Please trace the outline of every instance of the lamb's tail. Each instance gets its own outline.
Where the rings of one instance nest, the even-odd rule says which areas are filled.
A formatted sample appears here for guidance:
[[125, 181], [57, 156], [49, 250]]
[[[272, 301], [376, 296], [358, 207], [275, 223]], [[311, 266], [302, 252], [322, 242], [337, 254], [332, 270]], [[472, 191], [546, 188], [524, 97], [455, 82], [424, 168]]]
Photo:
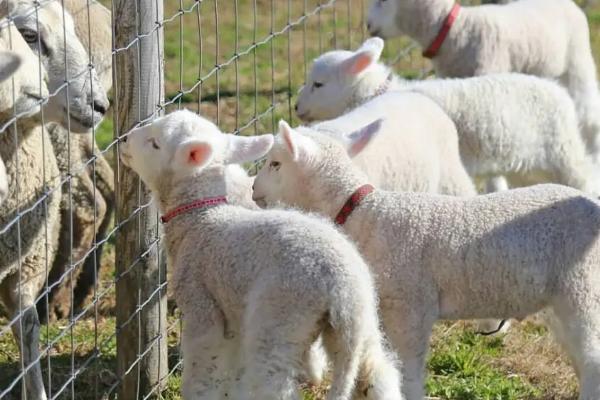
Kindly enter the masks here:
[[323, 342], [328, 353], [331, 357], [333, 366], [333, 377], [328, 399], [345, 400], [345, 399], [396, 400], [402, 399], [400, 383], [400, 376], [394, 359], [385, 348], [379, 325], [375, 292], [369, 282], [364, 282], [344, 299], [341, 305], [330, 311], [329, 321], [330, 325], [323, 333]]

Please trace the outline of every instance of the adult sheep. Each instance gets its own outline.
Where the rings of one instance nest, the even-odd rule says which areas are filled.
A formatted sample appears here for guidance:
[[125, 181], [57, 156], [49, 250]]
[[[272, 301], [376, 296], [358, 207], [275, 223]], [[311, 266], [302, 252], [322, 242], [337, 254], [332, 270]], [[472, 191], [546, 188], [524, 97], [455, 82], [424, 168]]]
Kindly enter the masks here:
[[[40, 122], [39, 116], [42, 100], [48, 98], [45, 73], [37, 57], [30, 49], [14, 26], [6, 18], [0, 21], [0, 48], [17, 52], [23, 58], [23, 66], [12, 78], [0, 84], [1, 105], [0, 116], [0, 156], [5, 163], [8, 180], [8, 189], [5, 201], [0, 206], [0, 300], [9, 317], [9, 325], [20, 348], [22, 363], [29, 371], [23, 374], [24, 387], [28, 399], [45, 400], [46, 396], [39, 361], [39, 322], [35, 306], [36, 297], [46, 281], [46, 272], [53, 259], [57, 244], [59, 224], [59, 206], [61, 193], [58, 184], [59, 172], [49, 139]], [[0, 12], [5, 4], [0, 2]]]
[[[70, 191], [64, 191], [61, 206], [61, 230], [58, 253], [49, 274], [48, 283], [51, 288], [48, 299], [38, 303], [38, 311], [42, 321], [69, 317], [71, 310], [76, 313], [83, 307], [85, 298], [92, 292], [101, 265], [103, 245], [99, 245], [90, 253], [92, 246], [104, 239], [108, 231], [114, 206], [114, 172], [98, 148], [91, 132], [81, 135], [69, 135], [69, 131], [59, 124], [50, 124], [48, 128], [59, 167], [63, 176], [71, 176]], [[89, 59], [98, 75], [102, 86], [92, 90], [110, 90], [112, 83], [112, 35], [111, 14], [109, 10], [97, 1], [79, 0], [64, 0], [65, 8], [73, 18], [76, 36], [90, 53]]]
[[452, 0], [373, 0], [369, 10], [368, 27], [372, 35], [389, 38], [406, 33], [426, 49], [424, 54], [431, 58], [437, 74], [442, 77], [467, 77], [495, 73], [518, 72], [554, 79], [564, 84], [575, 103], [585, 141], [596, 162], [600, 161], [600, 99], [594, 60], [592, 56], [587, 18], [580, 8], [571, 0], [521, 0], [502, 5], [485, 5], [462, 8]]
[[432, 326], [439, 319], [522, 318], [544, 309], [549, 316], [550, 327], [560, 340], [574, 365], [580, 384], [580, 400], [600, 399], [600, 222], [600, 202], [580, 191], [560, 185], [540, 185], [467, 198], [420, 193], [396, 193], [375, 189], [369, 185], [366, 176], [353, 165], [348, 155], [361, 151], [377, 131], [381, 121], [376, 122], [337, 141], [308, 128], [292, 129], [284, 122], [280, 123], [280, 133], [254, 183], [254, 199], [267, 204], [285, 203], [295, 207], [320, 213], [336, 221], [356, 243], [375, 274], [380, 298], [380, 311], [385, 332], [396, 350], [403, 365], [403, 383], [407, 400], [423, 399], [425, 362]]

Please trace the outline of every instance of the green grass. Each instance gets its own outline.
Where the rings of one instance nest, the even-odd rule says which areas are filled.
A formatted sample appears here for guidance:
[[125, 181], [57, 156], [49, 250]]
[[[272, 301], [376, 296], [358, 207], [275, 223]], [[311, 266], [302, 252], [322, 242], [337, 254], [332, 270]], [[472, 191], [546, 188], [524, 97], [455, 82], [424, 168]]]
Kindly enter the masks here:
[[[315, 16], [306, 20], [306, 34], [302, 24], [290, 32], [288, 49], [288, 33], [279, 36], [216, 72], [214, 65], [229, 60], [238, 52], [282, 29], [288, 21], [287, 1], [275, 0], [274, 18], [271, 22], [271, 0], [257, 0], [257, 18], [255, 31], [253, 0], [238, 0], [239, 26], [235, 24], [235, 12], [233, 0], [218, 1], [219, 31], [216, 36], [214, 0], [206, 0], [194, 9], [192, 0], [182, 0], [183, 9], [193, 8], [193, 12], [176, 18], [165, 26], [165, 57], [166, 99], [173, 99], [182, 91], [188, 91], [202, 78], [202, 84], [195, 90], [184, 95], [168, 109], [190, 108], [215, 121], [224, 131], [231, 132], [244, 127], [240, 134], [249, 135], [274, 131], [274, 123], [282, 117], [298, 124], [290, 106], [294, 104], [295, 96], [314, 57], [333, 48], [356, 48], [364, 38], [364, 26], [361, 22], [360, 0], [341, 0], [335, 10], [325, 8], [320, 15], [321, 35], [317, 30], [319, 18]], [[485, 338], [472, 334], [473, 328], [464, 324], [439, 324], [434, 332], [432, 349], [428, 363], [427, 393], [431, 396], [444, 399], [541, 399], [576, 400], [577, 386], [572, 370], [544, 327], [534, 321], [527, 321], [512, 328], [506, 336]], [[75, 399], [89, 400], [101, 397], [115, 381], [116, 349], [114, 311], [114, 290], [110, 289], [98, 303], [98, 326], [91, 317], [77, 323], [72, 333], [63, 320], [42, 329], [43, 344], [64, 334], [50, 350], [50, 357], [43, 360], [45, 377], [50, 364], [53, 394], [69, 379], [72, 369], [80, 368], [91, 356], [96, 359], [74, 382]], [[0, 389], [7, 386], [19, 370], [17, 348], [10, 335], [0, 335]], [[418, 78], [429, 66], [416, 49], [395, 65], [396, 71], [408, 78]], [[595, 5], [588, 13], [594, 54], [598, 62], [600, 54], [600, 6]], [[97, 142], [103, 150], [113, 140], [113, 121], [107, 118], [96, 131]], [[100, 288], [110, 288], [114, 279], [112, 246], [108, 246]], [[176, 372], [169, 380], [161, 398], [171, 400], [180, 399], [180, 377]], [[385, 60], [392, 60], [407, 43], [405, 38], [386, 43]], [[170, 366], [178, 360], [177, 344], [178, 336], [176, 328], [170, 334]], [[304, 1], [292, 0], [288, 20], [294, 21], [302, 15]], [[179, 7], [179, 0], [166, 0], [165, 17], [174, 15]], [[323, 390], [305, 389], [305, 400], [319, 400], [323, 398]], [[312, 10], [319, 0], [306, 0], [307, 10]], [[61, 398], [70, 398], [70, 387]], [[349, 3], [352, 18], [346, 18]], [[105, 154], [112, 161], [112, 150]], [[4, 326], [6, 321], [0, 319], [0, 326]], [[21, 391], [17, 387], [13, 398]]]

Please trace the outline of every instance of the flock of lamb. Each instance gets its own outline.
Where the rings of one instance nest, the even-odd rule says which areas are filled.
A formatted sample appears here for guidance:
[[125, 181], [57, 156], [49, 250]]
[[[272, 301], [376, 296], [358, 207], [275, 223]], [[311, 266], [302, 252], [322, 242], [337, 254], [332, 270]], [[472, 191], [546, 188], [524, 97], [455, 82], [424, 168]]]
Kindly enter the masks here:
[[[71, 316], [71, 303], [77, 309], [93, 288], [93, 278], [78, 286], [78, 275], [95, 276], [101, 250], [92, 251], [94, 241], [101, 239], [108, 229], [113, 202], [114, 175], [111, 167], [96, 149], [91, 132], [104, 116], [109, 106], [106, 92], [112, 84], [111, 62], [112, 30], [110, 11], [95, 1], [79, 0], [52, 0], [41, 2], [33, 0], [0, 0], [0, 148], [1, 161], [0, 176], [0, 301], [9, 318], [9, 325], [21, 351], [26, 399], [47, 399], [40, 366], [39, 335], [40, 319]], [[70, 301], [73, 287], [75, 301]]]
[[[538, 311], [570, 358], [579, 381], [581, 400], [600, 400], [600, 200], [600, 100], [586, 17], [572, 0], [519, 0], [505, 4], [461, 8], [451, 0], [372, 0], [367, 26], [373, 36], [356, 51], [331, 51], [316, 59], [295, 109], [307, 125], [293, 128], [281, 120], [278, 134], [244, 137], [222, 134], [213, 123], [189, 111], [174, 112], [132, 132], [120, 141], [120, 159], [150, 187], [161, 212], [176, 301], [183, 312], [183, 398], [188, 399], [299, 399], [298, 379], [320, 382], [326, 372], [332, 372], [328, 399], [421, 399], [424, 395], [425, 363], [433, 324], [440, 319], [479, 319], [482, 326], [498, 327], [504, 319], [522, 319]], [[441, 78], [415, 82], [402, 80], [378, 60], [384, 47], [383, 39], [406, 33], [420, 43]], [[249, 177], [239, 164], [267, 157], [255, 178]], [[477, 196], [476, 187], [492, 193]]]
[[[539, 312], [571, 359], [580, 383], [580, 400], [600, 399], [600, 201], [600, 100], [586, 17], [572, 0], [518, 0], [507, 4], [460, 7], [451, 0], [372, 0], [367, 25], [372, 35], [357, 51], [332, 51], [316, 59], [295, 110], [308, 125], [294, 128], [282, 121], [277, 135], [242, 137], [222, 134], [213, 123], [188, 111], [174, 112], [124, 136], [119, 144], [120, 159], [148, 184], [161, 211], [174, 295], [183, 314], [183, 395], [185, 399], [299, 399], [298, 379], [318, 383], [331, 371], [329, 399], [416, 400], [424, 397], [425, 360], [432, 326], [439, 319], [478, 319], [484, 330]], [[27, 399], [46, 399], [39, 361], [39, 320], [35, 305], [46, 281], [58, 283], [70, 261], [61, 248], [75, 240], [78, 259], [84, 262], [95, 237], [103, 234], [112, 196], [112, 170], [96, 153], [90, 135], [69, 136], [67, 131], [86, 133], [102, 119], [108, 107], [106, 92], [110, 86], [110, 14], [92, 1], [93, 24], [79, 21], [76, 11], [86, 0], [49, 1], [33, 13], [35, 0], [0, 0], [0, 126], [5, 125], [0, 152], [6, 171], [0, 169], [0, 221], [6, 230], [0, 237], [0, 300], [13, 319], [10, 327], [21, 346]], [[441, 79], [405, 82], [379, 61], [385, 39], [406, 33], [422, 45]], [[59, 182], [73, 163], [95, 158], [97, 169], [72, 181], [73, 196]], [[249, 177], [239, 164], [267, 157], [256, 178]], [[72, 201], [79, 205], [72, 233], [67, 219]], [[107, 37], [106, 46], [96, 50], [86, 40]], [[97, 69], [90, 67], [90, 50]]]

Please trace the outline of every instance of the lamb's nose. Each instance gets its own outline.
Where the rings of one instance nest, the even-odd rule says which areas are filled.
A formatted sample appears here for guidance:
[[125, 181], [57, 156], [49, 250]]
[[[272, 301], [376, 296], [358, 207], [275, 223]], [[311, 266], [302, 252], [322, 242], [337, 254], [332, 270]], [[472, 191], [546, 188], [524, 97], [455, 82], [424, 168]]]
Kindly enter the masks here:
[[367, 29], [370, 33], [371, 31], [371, 25], [368, 21], [367, 25]]
[[105, 115], [107, 111], [107, 105], [97, 100], [94, 100], [93, 105], [93, 110], [103, 115]]
[[124, 135], [121, 139], [122, 142], [125, 143], [127, 142], [128, 136], [127, 134], [125, 137]]
[[294, 107], [294, 108], [297, 113], [298, 109], [298, 104], [296, 103]]
[[254, 192], [255, 188], [255, 184], [252, 185], [252, 189]]

